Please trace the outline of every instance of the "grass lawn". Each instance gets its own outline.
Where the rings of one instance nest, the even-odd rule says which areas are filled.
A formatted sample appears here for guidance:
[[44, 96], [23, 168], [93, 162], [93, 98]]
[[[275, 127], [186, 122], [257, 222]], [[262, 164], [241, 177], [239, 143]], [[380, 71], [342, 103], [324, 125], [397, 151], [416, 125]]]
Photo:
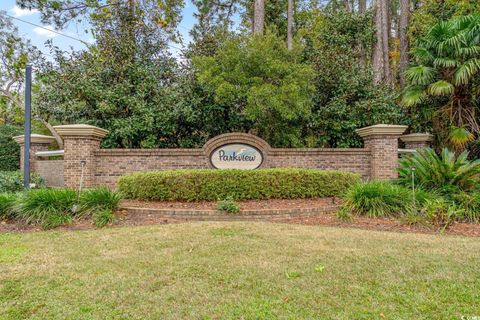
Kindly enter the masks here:
[[220, 223], [208, 222], [139, 227], [129, 227], [82, 231], [56, 231], [0, 235], [0, 319], [282, 319], [456, 319], [480, 316], [480, 239], [436, 235], [406, 234], [325, 227], [262, 223]]

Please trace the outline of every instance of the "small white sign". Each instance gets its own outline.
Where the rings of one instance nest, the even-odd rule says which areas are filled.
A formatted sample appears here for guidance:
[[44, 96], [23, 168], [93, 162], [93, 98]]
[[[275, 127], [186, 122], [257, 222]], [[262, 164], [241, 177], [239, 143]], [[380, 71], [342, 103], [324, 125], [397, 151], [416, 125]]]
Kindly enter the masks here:
[[263, 156], [261, 152], [256, 148], [247, 144], [233, 143], [231, 144], [227, 144], [217, 148], [211, 153], [210, 157], [210, 161], [213, 166], [218, 169], [254, 169], [259, 168], [263, 161]]

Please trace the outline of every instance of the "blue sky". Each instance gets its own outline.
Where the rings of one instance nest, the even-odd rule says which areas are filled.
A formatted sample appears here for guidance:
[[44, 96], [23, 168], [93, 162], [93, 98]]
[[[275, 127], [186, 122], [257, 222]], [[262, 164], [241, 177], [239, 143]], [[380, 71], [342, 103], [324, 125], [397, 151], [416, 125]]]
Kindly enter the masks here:
[[[64, 50], [68, 50], [72, 47], [77, 50], [86, 47], [80, 42], [28, 24], [14, 19], [13, 22], [18, 28], [21, 36], [31, 40], [31, 43], [48, 55], [49, 52], [44, 43], [51, 38], [54, 44]], [[40, 15], [38, 12], [23, 10], [16, 6], [15, 0], [0, 0], [0, 11], [4, 11], [11, 16], [42, 26], [48, 29], [53, 29], [52, 26], [42, 24], [40, 20]], [[182, 14], [183, 18], [178, 29], [182, 36], [185, 44], [190, 41], [189, 31], [195, 23], [193, 15], [195, 8], [189, 0], [187, 0]], [[87, 25], [72, 23], [66, 28], [58, 31], [69, 36], [80, 39], [88, 43], [93, 41], [92, 35], [85, 32]], [[176, 49], [171, 48], [172, 53], [176, 53]], [[177, 47], [181, 47], [181, 44], [173, 44]]]

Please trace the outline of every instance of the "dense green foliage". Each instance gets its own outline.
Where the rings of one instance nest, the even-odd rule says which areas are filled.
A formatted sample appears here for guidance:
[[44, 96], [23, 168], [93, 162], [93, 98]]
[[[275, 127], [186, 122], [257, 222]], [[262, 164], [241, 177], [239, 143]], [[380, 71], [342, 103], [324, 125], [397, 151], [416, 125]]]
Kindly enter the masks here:
[[0, 125], [0, 171], [13, 171], [19, 169], [20, 159], [20, 146], [11, 138], [21, 134], [21, 130], [15, 127], [7, 125]]
[[228, 106], [229, 110], [245, 115], [246, 120], [252, 121], [252, 126], [258, 134], [277, 146], [297, 146], [302, 144], [299, 140], [302, 122], [310, 115], [312, 100], [313, 88], [312, 83], [314, 76], [313, 70], [307, 65], [300, 63], [301, 51], [299, 47], [289, 51], [283, 40], [269, 32], [263, 36], [246, 37], [242, 36], [234, 37], [225, 41], [213, 56], [196, 57], [193, 61], [198, 71], [198, 81], [214, 94], [215, 101], [219, 104]]
[[[19, 171], [0, 171], [0, 193], [7, 192], [15, 192], [23, 190], [23, 174]], [[38, 188], [44, 186], [44, 182], [42, 178], [38, 175], [32, 172], [31, 177], [31, 184]]]
[[[385, 86], [377, 86], [373, 84], [371, 70], [367, 67], [368, 63], [367, 57], [371, 54], [373, 27], [371, 23], [371, 14], [363, 15], [352, 13], [313, 10], [302, 15], [299, 19], [300, 29], [306, 44], [304, 52], [305, 59], [314, 69], [316, 75], [314, 83], [316, 88], [313, 98], [312, 114], [304, 128], [305, 145], [312, 147], [361, 147], [363, 143], [360, 137], [355, 133], [355, 129], [380, 123], [393, 124], [406, 124], [406, 119], [399, 107], [395, 102], [395, 93], [392, 89]], [[364, 48], [363, 56], [358, 52], [359, 45]]]
[[349, 173], [308, 169], [269, 169], [247, 170], [206, 170], [178, 170], [155, 172], [136, 173], [121, 177], [118, 182], [119, 191], [124, 197], [133, 199], [154, 200], [207, 201], [214, 201], [230, 197], [237, 200], [284, 198], [289, 199], [339, 196], [345, 193], [349, 186], [359, 181], [359, 175]]
[[94, 226], [101, 227], [115, 220], [113, 212], [118, 206], [120, 197], [117, 193], [105, 188], [94, 188], [83, 191], [79, 197], [75, 190], [67, 189], [34, 189], [21, 193], [0, 193], [0, 219], [17, 220], [33, 224], [40, 224], [43, 228], [48, 229], [69, 223], [78, 218], [91, 217]]
[[415, 183], [427, 190], [436, 190], [447, 194], [461, 190], [466, 191], [470, 191], [475, 188], [478, 189], [480, 181], [480, 160], [468, 160], [468, 152], [464, 152], [457, 157], [454, 152], [444, 148], [439, 156], [433, 149], [425, 149], [401, 158], [399, 165], [399, 176], [404, 185], [410, 185], [412, 177], [412, 168], [415, 168]]

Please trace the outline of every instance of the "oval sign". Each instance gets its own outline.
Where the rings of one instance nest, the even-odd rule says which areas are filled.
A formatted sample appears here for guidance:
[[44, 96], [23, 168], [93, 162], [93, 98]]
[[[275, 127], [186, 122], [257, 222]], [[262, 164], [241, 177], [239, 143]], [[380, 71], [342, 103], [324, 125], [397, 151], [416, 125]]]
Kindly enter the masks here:
[[210, 156], [210, 161], [213, 167], [220, 169], [256, 169], [262, 164], [263, 160], [263, 156], [261, 152], [256, 148], [252, 146], [247, 144], [235, 143], [231, 143], [219, 147], [212, 152]]

